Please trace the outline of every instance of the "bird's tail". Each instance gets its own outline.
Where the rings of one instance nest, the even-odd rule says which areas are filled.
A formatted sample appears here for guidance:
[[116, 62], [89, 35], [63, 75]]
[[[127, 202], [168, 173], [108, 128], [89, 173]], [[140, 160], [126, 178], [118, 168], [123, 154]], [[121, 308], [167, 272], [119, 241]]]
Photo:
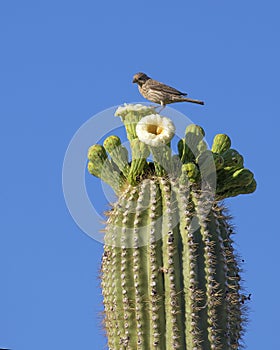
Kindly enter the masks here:
[[180, 101], [182, 101], [194, 103], [202, 105], [204, 105], [204, 102], [203, 101], [187, 98], [181, 98]]

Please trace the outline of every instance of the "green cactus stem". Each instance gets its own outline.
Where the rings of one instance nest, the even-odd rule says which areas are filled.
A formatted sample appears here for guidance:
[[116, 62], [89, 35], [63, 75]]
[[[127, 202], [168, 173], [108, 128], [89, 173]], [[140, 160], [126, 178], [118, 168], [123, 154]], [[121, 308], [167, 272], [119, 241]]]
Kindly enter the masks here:
[[130, 168], [128, 162], [128, 152], [126, 148], [121, 145], [121, 141], [119, 137], [112, 135], [112, 136], [107, 137], [103, 144], [104, 147], [107, 152], [111, 157], [113, 161], [121, 172], [123, 173], [125, 177], [127, 177], [129, 173]]
[[128, 160], [128, 153], [117, 136], [111, 136], [106, 139], [103, 146], [95, 145], [90, 148], [88, 154], [88, 168], [90, 173], [108, 183], [116, 191], [117, 199], [107, 215], [101, 273], [101, 282], [105, 313], [104, 324], [110, 350], [215, 350], [240, 349], [246, 315], [243, 295], [240, 284], [240, 267], [233, 245], [230, 220], [220, 200], [242, 194], [255, 192], [256, 184], [253, 173], [244, 167], [243, 157], [231, 147], [230, 137], [223, 134], [216, 135], [211, 150], [207, 149], [204, 130], [199, 126], [192, 124], [186, 128], [185, 137], [178, 142], [178, 154], [173, 154], [170, 146], [174, 131], [172, 122], [155, 115], [155, 109], [139, 105], [127, 105], [118, 109], [116, 114], [121, 117], [125, 125], [133, 159]]

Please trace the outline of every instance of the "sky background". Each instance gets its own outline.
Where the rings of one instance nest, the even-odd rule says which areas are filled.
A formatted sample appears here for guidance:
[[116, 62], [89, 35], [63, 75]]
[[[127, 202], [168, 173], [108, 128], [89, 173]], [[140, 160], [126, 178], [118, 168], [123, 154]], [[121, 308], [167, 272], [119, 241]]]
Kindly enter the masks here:
[[228, 133], [232, 140], [232, 144], [245, 158], [245, 166], [254, 171], [259, 186], [254, 194], [241, 196], [226, 201], [237, 229], [236, 246], [244, 261], [244, 275], [246, 290], [252, 294], [250, 320], [244, 340], [249, 350], [280, 349], [279, 330], [279, 256], [280, 232], [273, 220], [279, 220], [279, 66], [280, 58], [279, 35], [279, 16], [280, 6], [278, 1], [187, 1], [128, 1], [2, 0], [0, 4], [0, 105], [1, 127], [0, 150], [1, 154], [0, 225], [0, 282], [1, 286], [0, 311], [0, 346], [15, 350], [77, 350], [106, 350], [106, 341], [101, 325], [102, 300], [98, 277], [103, 246], [84, 234], [74, 222], [65, 204], [62, 187], [62, 168], [64, 156], [70, 140], [83, 123], [100, 111], [125, 102], [144, 101], [131, 81], [134, 73], [143, 71], [155, 78], [189, 93], [190, 97], [206, 100], [206, 105], [177, 104], [173, 106], [205, 129], [209, 144], [216, 133]]

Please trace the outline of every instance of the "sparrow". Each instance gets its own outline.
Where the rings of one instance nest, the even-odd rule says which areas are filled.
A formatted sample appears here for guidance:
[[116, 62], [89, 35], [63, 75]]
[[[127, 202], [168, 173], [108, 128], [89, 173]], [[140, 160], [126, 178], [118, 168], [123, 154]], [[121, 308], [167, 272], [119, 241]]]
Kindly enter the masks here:
[[145, 73], [140, 72], [135, 74], [133, 78], [133, 83], [137, 83], [140, 94], [145, 98], [150, 101], [159, 104], [163, 107], [165, 107], [165, 105], [177, 102], [189, 102], [204, 105], [203, 101], [183, 97], [187, 95], [187, 94], [153, 79], [146, 75]]

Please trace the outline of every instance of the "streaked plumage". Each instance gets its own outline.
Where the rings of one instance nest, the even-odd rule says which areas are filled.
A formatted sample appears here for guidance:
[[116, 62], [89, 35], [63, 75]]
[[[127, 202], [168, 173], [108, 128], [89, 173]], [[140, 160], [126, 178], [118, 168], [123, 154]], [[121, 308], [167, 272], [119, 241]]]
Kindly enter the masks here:
[[196, 100], [184, 97], [184, 96], [188, 95], [187, 94], [167, 85], [150, 78], [144, 73], [136, 73], [133, 78], [133, 82], [138, 84], [139, 91], [143, 97], [152, 102], [160, 104], [163, 106], [173, 103], [178, 102], [189, 102], [204, 105], [203, 101]]

